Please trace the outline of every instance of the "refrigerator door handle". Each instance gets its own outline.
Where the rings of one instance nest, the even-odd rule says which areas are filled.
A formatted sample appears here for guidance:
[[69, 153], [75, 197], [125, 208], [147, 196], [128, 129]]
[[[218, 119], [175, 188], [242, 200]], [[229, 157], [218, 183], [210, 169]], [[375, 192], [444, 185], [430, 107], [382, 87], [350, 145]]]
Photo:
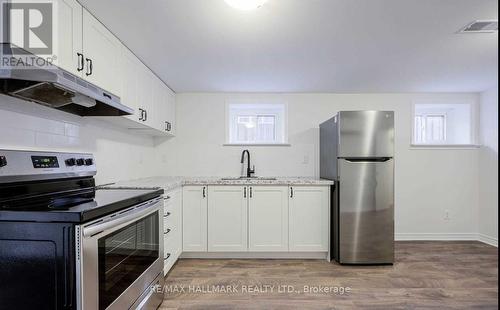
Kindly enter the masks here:
[[381, 157], [377, 158], [342, 158], [349, 162], [357, 163], [358, 161], [359, 163], [366, 162], [386, 162], [392, 159], [391, 157]]

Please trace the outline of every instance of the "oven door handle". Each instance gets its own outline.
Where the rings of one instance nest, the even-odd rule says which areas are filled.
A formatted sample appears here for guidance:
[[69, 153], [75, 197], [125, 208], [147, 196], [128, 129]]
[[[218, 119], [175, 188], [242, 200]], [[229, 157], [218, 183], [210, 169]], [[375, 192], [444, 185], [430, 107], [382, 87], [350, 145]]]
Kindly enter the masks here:
[[161, 199], [155, 199], [146, 203], [127, 210], [123, 211], [117, 215], [108, 217], [103, 220], [85, 227], [83, 229], [83, 236], [87, 238], [94, 236], [102, 232], [113, 228], [125, 223], [132, 222], [139, 220], [143, 217], [155, 212], [159, 210], [158, 207], [151, 209], [152, 206], [159, 203]]

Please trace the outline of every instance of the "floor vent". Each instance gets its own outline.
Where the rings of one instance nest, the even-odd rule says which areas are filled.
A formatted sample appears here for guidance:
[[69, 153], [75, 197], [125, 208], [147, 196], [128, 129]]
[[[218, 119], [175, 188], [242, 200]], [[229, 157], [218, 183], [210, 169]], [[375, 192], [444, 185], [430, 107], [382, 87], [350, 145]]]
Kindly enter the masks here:
[[498, 32], [498, 20], [478, 20], [471, 23], [459, 31], [459, 33], [489, 33]]

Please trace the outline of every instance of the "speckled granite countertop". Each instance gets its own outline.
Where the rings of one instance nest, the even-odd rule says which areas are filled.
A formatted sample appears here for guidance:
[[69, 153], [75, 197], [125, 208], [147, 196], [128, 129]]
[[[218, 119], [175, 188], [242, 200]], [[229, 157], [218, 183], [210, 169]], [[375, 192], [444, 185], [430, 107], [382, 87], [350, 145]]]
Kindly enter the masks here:
[[234, 179], [228, 180], [221, 177], [160, 177], [154, 177], [117, 182], [107, 187], [159, 187], [164, 189], [167, 191], [186, 185], [296, 185], [311, 185], [328, 186], [333, 184], [333, 181], [315, 178], [301, 177], [278, 177], [274, 180], [264, 179]]

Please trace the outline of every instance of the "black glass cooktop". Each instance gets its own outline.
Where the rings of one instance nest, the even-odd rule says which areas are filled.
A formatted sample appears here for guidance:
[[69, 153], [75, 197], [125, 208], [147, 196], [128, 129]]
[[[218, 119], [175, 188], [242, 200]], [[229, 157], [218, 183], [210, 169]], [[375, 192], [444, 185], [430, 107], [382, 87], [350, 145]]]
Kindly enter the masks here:
[[59, 196], [55, 193], [50, 196], [38, 197], [26, 197], [13, 203], [0, 202], [0, 221], [25, 221], [48, 222], [66, 222], [81, 223], [86, 222], [116, 211], [141, 203], [159, 196], [163, 194], [163, 190], [159, 189], [151, 189], [121, 188], [119, 189], [94, 188], [84, 191], [80, 191], [71, 195], [69, 192]]

